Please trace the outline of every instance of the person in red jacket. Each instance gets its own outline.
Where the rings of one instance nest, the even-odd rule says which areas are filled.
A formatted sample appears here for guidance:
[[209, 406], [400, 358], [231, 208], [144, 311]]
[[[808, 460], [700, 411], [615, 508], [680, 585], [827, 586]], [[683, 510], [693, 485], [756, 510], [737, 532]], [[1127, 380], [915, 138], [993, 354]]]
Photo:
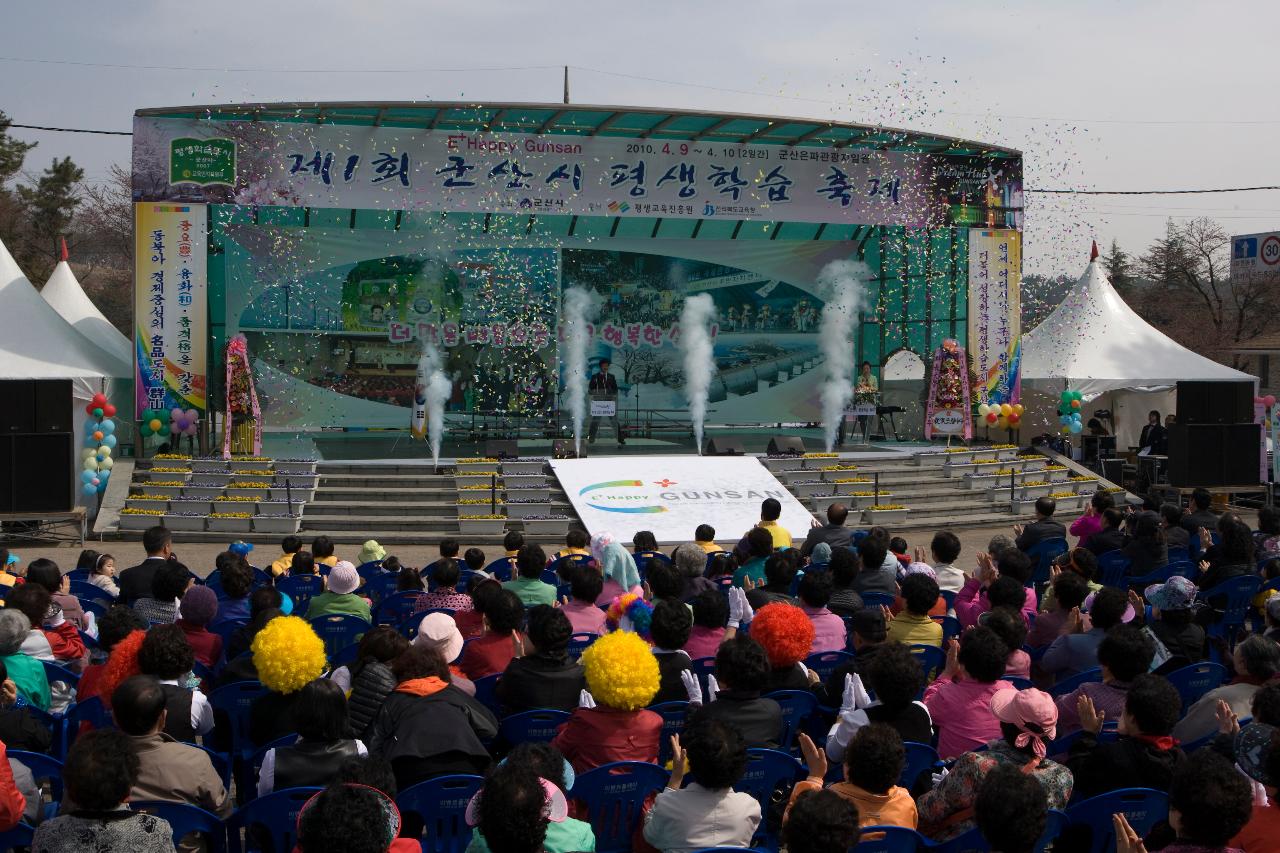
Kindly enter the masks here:
[[660, 683], [659, 666], [647, 643], [636, 634], [619, 631], [596, 640], [581, 656], [588, 688], [580, 705], [560, 728], [552, 743], [570, 763], [577, 774], [608, 763], [620, 761], [656, 762], [663, 723], [662, 717], [646, 708], [658, 691]]
[[193, 586], [182, 598], [179, 605], [180, 617], [176, 624], [182, 629], [195, 656], [195, 660], [212, 670], [218, 663], [222, 655], [222, 639], [220, 635], [208, 631], [206, 627], [216, 616], [218, 608], [218, 600], [215, 592], [207, 586]]
[[9, 763], [5, 744], [0, 741], [0, 831], [7, 831], [15, 827], [22, 819], [26, 804], [25, 798], [18, 789]]
[[28, 639], [23, 644], [21, 651], [38, 659], [64, 663], [79, 671], [87, 661], [86, 648], [75, 625], [66, 619], [61, 608], [53, 601], [49, 592], [39, 584], [27, 583], [15, 589], [6, 600], [6, 606], [15, 608], [27, 616], [33, 627]]
[[466, 677], [473, 682], [483, 677], [504, 672], [510, 662], [516, 655], [517, 642], [521, 639], [518, 630], [524, 619], [524, 609], [520, 600], [513, 592], [504, 589], [494, 595], [491, 601], [486, 602], [483, 612], [485, 628], [484, 634], [465, 645], [459, 664]]

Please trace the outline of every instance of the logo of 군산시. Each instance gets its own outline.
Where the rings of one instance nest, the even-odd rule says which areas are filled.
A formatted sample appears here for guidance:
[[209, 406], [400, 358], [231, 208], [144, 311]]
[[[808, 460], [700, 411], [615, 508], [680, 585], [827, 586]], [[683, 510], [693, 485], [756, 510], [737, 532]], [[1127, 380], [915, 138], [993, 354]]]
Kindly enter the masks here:
[[[629, 514], [638, 514], [661, 513], [667, 511], [666, 507], [648, 504], [611, 505], [596, 503], [588, 500], [587, 505], [597, 510]], [[579, 496], [608, 489], [642, 488], [644, 484], [641, 480], [616, 480], [592, 484], [582, 487], [579, 491]], [[644, 500], [635, 495], [635, 500]], [[673, 482], [665, 479], [661, 482]]]

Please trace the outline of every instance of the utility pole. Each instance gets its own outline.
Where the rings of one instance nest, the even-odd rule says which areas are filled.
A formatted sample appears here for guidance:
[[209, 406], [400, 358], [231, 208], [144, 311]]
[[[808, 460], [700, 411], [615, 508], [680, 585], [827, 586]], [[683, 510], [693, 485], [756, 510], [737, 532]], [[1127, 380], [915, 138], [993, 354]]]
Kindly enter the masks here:
[[567, 105], [570, 103], [569, 94], [569, 67], [564, 65], [563, 88], [563, 103]]

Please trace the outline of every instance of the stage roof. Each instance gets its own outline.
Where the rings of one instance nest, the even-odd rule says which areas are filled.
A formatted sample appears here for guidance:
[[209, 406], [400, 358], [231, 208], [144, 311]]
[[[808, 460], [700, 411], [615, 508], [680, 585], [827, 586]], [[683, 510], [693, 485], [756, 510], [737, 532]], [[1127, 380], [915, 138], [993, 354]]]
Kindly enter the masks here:
[[957, 138], [887, 127], [786, 117], [611, 106], [521, 103], [485, 104], [450, 102], [302, 102], [229, 104], [140, 109], [134, 114], [142, 117], [313, 123], [412, 129], [431, 129], [503, 133], [633, 137], [669, 140], [844, 148], [987, 157], [994, 161], [1021, 159], [1021, 151]]

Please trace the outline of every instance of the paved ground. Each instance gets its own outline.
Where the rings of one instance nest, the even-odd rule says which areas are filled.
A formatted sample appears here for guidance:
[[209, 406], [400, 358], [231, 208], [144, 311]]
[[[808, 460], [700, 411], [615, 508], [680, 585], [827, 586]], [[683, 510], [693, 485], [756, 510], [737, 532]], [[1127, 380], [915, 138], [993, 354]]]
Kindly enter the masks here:
[[[225, 549], [225, 545], [205, 543], [182, 543], [181, 533], [175, 533], [175, 551], [187, 566], [199, 576], [204, 576], [213, 570], [215, 556]], [[995, 525], [986, 527], [957, 530], [963, 549], [960, 565], [972, 564], [974, 554], [985, 548], [991, 536], [997, 533], [1012, 534], [1012, 525]], [[16, 545], [11, 549], [26, 562], [41, 557], [51, 558], [65, 570], [74, 568], [80, 549], [75, 546], [28, 546]], [[112, 541], [100, 543], [89, 541], [86, 546], [113, 554], [118, 567], [122, 568], [137, 564], [145, 555], [140, 542]], [[420, 566], [437, 559], [436, 540], [426, 540], [420, 544], [397, 546], [391, 551], [406, 564]], [[279, 556], [278, 537], [271, 540], [258, 540], [250, 560], [258, 565], [264, 565]], [[911, 546], [921, 545], [927, 548], [930, 536], [916, 533], [906, 537]], [[354, 546], [339, 547], [338, 558], [354, 560], [358, 549]], [[490, 547], [491, 557], [497, 556], [498, 548]]]

